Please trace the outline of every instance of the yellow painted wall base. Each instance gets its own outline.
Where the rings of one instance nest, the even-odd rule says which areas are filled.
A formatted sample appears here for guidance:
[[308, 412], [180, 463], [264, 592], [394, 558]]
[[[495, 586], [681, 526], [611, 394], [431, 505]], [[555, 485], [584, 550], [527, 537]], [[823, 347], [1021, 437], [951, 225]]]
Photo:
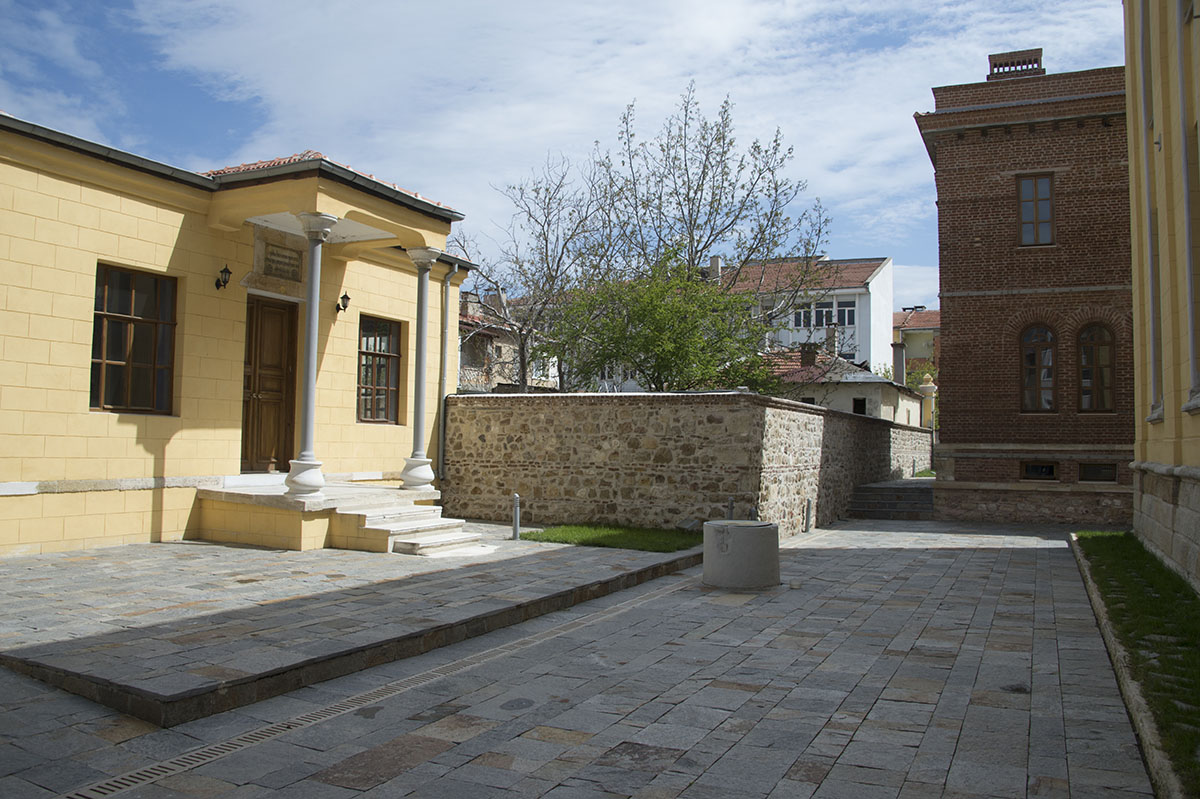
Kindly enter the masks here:
[[200, 510], [198, 527], [189, 538], [208, 541], [249, 545], [292, 550], [320, 549], [330, 545], [332, 520], [336, 514], [333, 510], [306, 512], [256, 505], [204, 499], [198, 501]]
[[0, 556], [47, 553], [137, 543], [180, 540], [199, 527], [199, 519], [195, 507], [196, 490], [192, 488], [167, 488], [129, 491], [106, 491], [38, 494], [0, 497]]

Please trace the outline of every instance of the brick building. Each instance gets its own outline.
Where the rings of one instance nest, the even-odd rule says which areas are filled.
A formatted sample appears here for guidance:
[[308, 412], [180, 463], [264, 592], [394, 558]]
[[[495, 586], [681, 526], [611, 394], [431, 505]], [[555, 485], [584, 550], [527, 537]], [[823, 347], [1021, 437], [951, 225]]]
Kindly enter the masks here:
[[1046, 75], [1039, 49], [989, 56], [991, 70], [985, 82], [934, 88], [935, 110], [915, 117], [934, 168], [938, 202], [941, 316], [940, 423], [935, 501], [943, 517], [1126, 524], [1130, 523], [1134, 414], [1128, 167], [1126, 143], [1124, 70], [1122, 66]]

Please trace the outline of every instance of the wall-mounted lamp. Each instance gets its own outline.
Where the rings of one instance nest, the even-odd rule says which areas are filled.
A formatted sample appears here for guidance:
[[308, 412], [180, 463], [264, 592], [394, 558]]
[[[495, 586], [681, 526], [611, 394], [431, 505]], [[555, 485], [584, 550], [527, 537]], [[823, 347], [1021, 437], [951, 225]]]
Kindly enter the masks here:
[[335, 301], [335, 312], [340, 312], [345, 311], [348, 307], [351, 299], [345, 292], [336, 303]]
[[219, 290], [227, 286], [231, 277], [232, 273], [227, 264], [220, 272], [218, 277], [216, 278], [215, 285], [216, 289]]

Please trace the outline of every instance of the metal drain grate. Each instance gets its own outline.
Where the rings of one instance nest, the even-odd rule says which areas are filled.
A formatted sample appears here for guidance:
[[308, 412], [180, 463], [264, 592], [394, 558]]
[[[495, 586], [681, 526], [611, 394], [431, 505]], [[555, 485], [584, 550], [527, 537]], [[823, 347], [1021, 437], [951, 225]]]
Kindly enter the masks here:
[[61, 799], [102, 799], [195, 768], [291, 731], [313, 725], [392, 697], [411, 689], [476, 667], [487, 662], [574, 631], [590, 624], [616, 615], [694, 583], [699, 578], [691, 577], [576, 619], [415, 675], [400, 679], [317, 710], [245, 733], [223, 742], [202, 747], [164, 761], [60, 795]]

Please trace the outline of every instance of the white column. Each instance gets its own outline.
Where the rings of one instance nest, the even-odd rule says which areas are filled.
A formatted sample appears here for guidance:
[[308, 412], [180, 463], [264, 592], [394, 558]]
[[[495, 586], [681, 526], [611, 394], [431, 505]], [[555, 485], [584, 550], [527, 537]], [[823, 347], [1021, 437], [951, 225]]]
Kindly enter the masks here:
[[426, 361], [428, 316], [428, 291], [430, 271], [441, 251], [435, 247], [406, 248], [406, 253], [418, 269], [417, 313], [415, 325], [414, 392], [412, 432], [413, 447], [411, 457], [405, 458], [405, 467], [400, 476], [405, 489], [424, 489], [431, 484], [435, 476], [431, 466], [432, 460], [426, 457], [425, 442]]
[[337, 217], [321, 213], [302, 213], [297, 216], [308, 238], [309, 252], [309, 273], [308, 278], [302, 398], [300, 450], [298, 457], [290, 462], [290, 471], [285, 481], [288, 496], [310, 498], [319, 496], [325, 484], [320, 462], [315, 457], [315, 407], [318, 335], [322, 246], [338, 221]]

